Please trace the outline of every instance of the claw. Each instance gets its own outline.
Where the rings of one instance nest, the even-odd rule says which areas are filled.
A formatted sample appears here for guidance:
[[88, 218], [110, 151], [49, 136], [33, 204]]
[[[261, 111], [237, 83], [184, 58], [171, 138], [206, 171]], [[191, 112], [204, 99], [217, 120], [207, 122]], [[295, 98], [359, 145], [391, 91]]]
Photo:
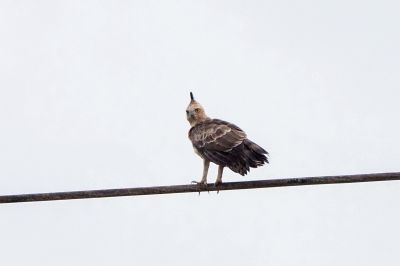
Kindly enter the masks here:
[[[206, 188], [208, 187], [207, 182], [199, 181], [201, 182], [197, 181], [193, 181], [190, 183], [195, 184], [197, 184], [199, 187], [199, 194], [200, 196], [201, 188], [201, 187]], [[209, 190], [207, 188], [207, 190], [209, 194]]]
[[207, 183], [202, 181], [193, 181], [190, 183], [200, 185], [207, 186]]
[[[222, 181], [217, 180], [214, 184], [215, 187], [218, 188], [222, 183]], [[218, 195], [219, 193], [219, 189], [217, 189], [217, 193]]]

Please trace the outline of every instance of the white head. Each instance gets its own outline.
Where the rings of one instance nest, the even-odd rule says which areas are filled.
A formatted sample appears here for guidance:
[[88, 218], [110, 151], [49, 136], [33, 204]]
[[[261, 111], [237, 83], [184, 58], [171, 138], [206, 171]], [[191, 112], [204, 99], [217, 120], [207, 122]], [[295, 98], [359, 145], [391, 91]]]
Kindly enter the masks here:
[[190, 92], [191, 101], [186, 110], [186, 113], [187, 119], [192, 127], [199, 123], [204, 121], [208, 118], [205, 112], [203, 107], [195, 100], [192, 92]]

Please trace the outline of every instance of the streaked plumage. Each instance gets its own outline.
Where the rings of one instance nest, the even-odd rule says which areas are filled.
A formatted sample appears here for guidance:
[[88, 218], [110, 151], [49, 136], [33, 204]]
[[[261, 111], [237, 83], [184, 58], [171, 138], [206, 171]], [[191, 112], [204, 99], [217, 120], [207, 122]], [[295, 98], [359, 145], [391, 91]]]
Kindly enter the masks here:
[[254, 167], [262, 166], [266, 161], [268, 164], [268, 160], [265, 154], [268, 154], [264, 149], [246, 138], [245, 132], [235, 125], [225, 121], [217, 119], [208, 119], [191, 128], [189, 132], [189, 137], [194, 147], [201, 157], [221, 166], [228, 167], [233, 171], [242, 175], [247, 174], [251, 167], [256, 168]]
[[194, 100], [192, 93], [191, 96], [191, 101], [187, 109], [187, 117], [192, 127], [189, 132], [189, 137], [197, 154], [203, 158], [204, 162], [204, 167], [202, 180], [198, 183], [206, 183], [209, 161], [219, 165], [219, 170], [216, 184], [222, 183], [222, 172], [224, 167], [228, 167], [233, 171], [242, 175], [247, 174], [251, 167], [254, 168], [261, 166], [268, 162], [268, 152], [258, 145], [248, 139], [245, 132], [237, 126], [231, 123], [221, 120], [207, 117], [202, 106]]

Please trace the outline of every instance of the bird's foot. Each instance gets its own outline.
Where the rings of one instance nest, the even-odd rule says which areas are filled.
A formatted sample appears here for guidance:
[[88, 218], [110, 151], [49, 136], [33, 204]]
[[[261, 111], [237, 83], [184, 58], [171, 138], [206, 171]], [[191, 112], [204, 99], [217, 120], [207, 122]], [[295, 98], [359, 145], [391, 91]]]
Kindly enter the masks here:
[[202, 181], [193, 181], [190, 183], [200, 185], [207, 186], [207, 181], [206, 181], [200, 180]]
[[[190, 182], [193, 184], [197, 184], [199, 187], [199, 196], [201, 191], [202, 187], [203, 189], [208, 187], [207, 182], [206, 180], [203, 180], [199, 181], [194, 181]], [[207, 188], [207, 190], [209, 194], [209, 190]]]
[[222, 184], [222, 180], [218, 180], [218, 178], [215, 183], [214, 184], [214, 185], [217, 189], [217, 194], [219, 194], [219, 190], [218, 187]]

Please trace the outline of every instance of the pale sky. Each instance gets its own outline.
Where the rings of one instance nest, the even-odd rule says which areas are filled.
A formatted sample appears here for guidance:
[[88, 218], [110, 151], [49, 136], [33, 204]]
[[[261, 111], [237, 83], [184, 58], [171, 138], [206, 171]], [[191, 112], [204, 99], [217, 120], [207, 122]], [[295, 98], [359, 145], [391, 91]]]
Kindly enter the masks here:
[[[269, 151], [271, 164], [251, 171], [245, 178], [227, 170], [223, 180], [227, 182], [260, 179], [399, 171], [400, 145], [399, 107], [400, 89], [400, 4], [394, 1], [60, 1], [3, 1], [0, 6], [0, 195], [145, 186], [187, 184], [201, 177], [202, 161], [193, 151], [187, 136], [189, 125], [184, 117], [191, 90], [210, 116], [233, 122], [245, 130], [251, 139]], [[0, 264], [9, 266], [152, 265], [273, 265], [281, 266], [399, 265], [400, 219], [400, 182], [296, 187], [214, 193], [167, 195], [0, 205]], [[208, 182], [214, 182], [217, 168], [212, 164]]]

